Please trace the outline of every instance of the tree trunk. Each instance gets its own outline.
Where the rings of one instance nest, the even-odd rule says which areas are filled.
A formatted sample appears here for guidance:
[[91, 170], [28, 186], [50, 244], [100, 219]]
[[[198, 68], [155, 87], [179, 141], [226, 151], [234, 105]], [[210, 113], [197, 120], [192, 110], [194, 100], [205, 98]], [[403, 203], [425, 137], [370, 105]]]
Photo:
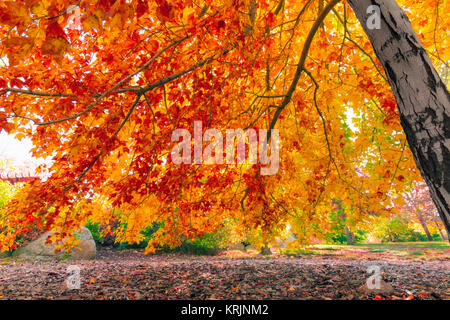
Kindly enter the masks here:
[[446, 236], [445, 238], [444, 234], [441, 229], [439, 225], [435, 220], [434, 223], [443, 241], [444, 241], [446, 240]]
[[345, 226], [346, 236], [347, 241], [347, 245], [354, 245], [355, 243], [356, 242], [353, 234], [350, 230], [348, 226]]
[[395, 242], [395, 239], [392, 234], [390, 230], [388, 230], [388, 234], [390, 239], [390, 242]]
[[268, 243], [265, 243], [265, 246], [261, 248], [261, 250], [260, 254], [263, 255], [270, 255], [272, 254], [271, 250], [268, 246]]
[[424, 220], [420, 213], [417, 213], [417, 215], [419, 222], [424, 230], [427, 237], [428, 241], [433, 241], [433, 239], [430, 233], [426, 223], [425, 218]]
[[[371, 42], [375, 52], [384, 69], [396, 99], [400, 115], [400, 119], [417, 166], [430, 189], [430, 193], [448, 233], [450, 233], [450, 95], [432, 64], [430, 59], [414, 31], [405, 13], [394, 0], [348, 0]], [[367, 13], [368, 7], [372, 5], [379, 6], [381, 14], [380, 19], [381, 23], [379, 29], [373, 29], [373, 15]]]

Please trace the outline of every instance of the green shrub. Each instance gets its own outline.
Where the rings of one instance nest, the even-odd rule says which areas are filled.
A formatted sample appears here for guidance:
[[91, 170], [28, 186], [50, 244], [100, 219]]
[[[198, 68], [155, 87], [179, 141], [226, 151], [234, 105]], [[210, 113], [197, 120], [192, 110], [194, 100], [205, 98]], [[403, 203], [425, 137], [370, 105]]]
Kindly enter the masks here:
[[326, 238], [328, 243], [335, 243], [339, 244], [346, 243], [347, 239], [345, 230], [346, 222], [346, 216], [343, 208], [340, 207], [336, 210], [330, 212], [329, 216], [330, 226], [330, 230], [326, 234]]
[[[111, 222], [109, 225], [102, 225], [99, 223], [92, 223], [89, 219], [85, 226], [86, 228], [90, 230], [94, 239], [98, 245], [108, 247], [106, 246], [110, 246], [117, 247], [123, 249], [141, 249], [145, 248], [155, 232], [161, 227], [161, 223], [155, 223], [151, 226], [146, 227], [141, 233], [143, 235], [143, 239], [141, 242], [132, 244], [125, 242], [116, 243], [115, 233], [119, 228], [126, 229], [126, 224], [120, 224], [116, 221]], [[112, 234], [104, 235], [104, 232], [107, 227], [110, 227]]]
[[355, 239], [356, 243], [363, 243], [365, 239], [366, 240], [369, 233], [368, 231], [364, 230], [357, 230], [357, 232], [353, 235], [355, 235]]
[[[413, 229], [409, 226], [408, 220], [399, 216], [389, 219], [383, 219], [379, 221], [378, 228], [378, 237], [382, 239], [382, 242], [422, 242], [429, 241], [427, 237], [424, 233], [418, 232]], [[439, 234], [433, 234], [432, 237], [434, 241], [441, 241], [441, 238]]]
[[385, 219], [380, 221], [379, 228], [379, 235], [383, 243], [384, 242], [403, 242], [408, 241], [411, 237], [413, 230], [409, 228], [408, 221], [399, 216], [389, 219]]
[[[222, 229], [217, 232], [209, 233], [191, 240], [185, 239], [180, 246], [174, 247], [163, 245], [157, 246], [158, 252], [177, 252], [198, 255], [215, 255], [223, 249], [223, 246], [225, 234]], [[85, 226], [90, 230], [96, 243], [101, 246], [112, 246], [122, 249], [142, 249], [146, 248], [153, 235], [159, 228], [163, 227], [164, 223], [155, 223], [151, 226], [146, 227], [141, 233], [143, 237], [141, 242], [132, 244], [125, 242], [116, 243], [115, 236], [104, 237], [103, 232], [107, 226], [102, 226], [101, 224], [88, 221]], [[125, 230], [127, 226], [126, 223], [122, 224], [116, 223], [110, 226], [113, 234], [119, 228]]]
[[203, 235], [202, 237], [198, 237], [193, 240], [187, 240], [182, 243], [179, 247], [175, 249], [178, 252], [197, 255], [214, 255], [220, 252], [222, 249], [221, 242], [222, 244], [222, 235], [219, 230], [219, 232], [208, 233]]
[[91, 233], [96, 243], [102, 245], [103, 243], [104, 236], [101, 233], [100, 228], [101, 230], [100, 223], [93, 223], [89, 221], [85, 224], [85, 226]]
[[441, 236], [440, 234], [436, 233], [437, 234], [432, 234], [433, 241], [444, 241]]
[[5, 182], [0, 180], [0, 209], [4, 208], [4, 207], [7, 203], [14, 195], [16, 191], [16, 189], [13, 185], [8, 182]]
[[152, 226], [149, 226], [140, 232], [142, 234], [143, 238], [141, 242], [137, 243], [131, 244], [127, 242], [121, 242], [118, 246], [123, 249], [142, 249], [146, 248], [149, 242], [152, 238], [154, 233], [160, 228], [163, 226], [163, 223], [158, 223], [154, 222]]
[[[338, 208], [329, 214], [329, 218], [330, 224], [329, 222], [330, 230], [326, 234], [326, 239], [327, 243], [338, 244], [343, 244], [347, 243], [347, 237], [345, 228], [347, 224], [347, 216], [344, 209], [341, 205], [338, 205]], [[358, 230], [354, 233], [355, 243], [361, 243], [366, 239], [368, 232], [363, 230]]]

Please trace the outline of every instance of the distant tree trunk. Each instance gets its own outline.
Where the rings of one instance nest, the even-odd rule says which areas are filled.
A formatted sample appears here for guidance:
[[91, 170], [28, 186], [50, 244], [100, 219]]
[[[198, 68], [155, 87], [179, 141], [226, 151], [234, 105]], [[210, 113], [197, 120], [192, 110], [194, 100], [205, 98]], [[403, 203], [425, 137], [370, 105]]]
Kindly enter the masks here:
[[347, 245], [354, 245], [355, 243], [356, 242], [353, 234], [350, 230], [348, 226], [345, 226], [346, 236], [347, 241]]
[[242, 241], [241, 243], [244, 249], [244, 252], [247, 252], [247, 249], [250, 245], [250, 243], [246, 241]]
[[450, 243], [450, 233], [446, 230], [444, 234], [444, 231], [443, 233], [438, 223], [435, 220], [435, 224], [444, 242], [445, 241], [449, 241]]
[[395, 242], [395, 239], [392, 234], [390, 230], [388, 230], [388, 234], [391, 242]]
[[424, 230], [427, 237], [428, 241], [433, 241], [433, 239], [430, 233], [425, 220], [419, 211], [418, 213], [417, 211], [417, 217], [423, 229]]
[[270, 255], [272, 254], [271, 250], [268, 246], [268, 242], [267, 244], [266, 242], [264, 247], [262, 247], [261, 251], [261, 255]]
[[[400, 119], [417, 166], [430, 189], [430, 193], [448, 233], [450, 233], [450, 95], [445, 85], [434, 68], [429, 57], [413, 29], [407, 16], [394, 0], [348, 0], [371, 42], [375, 52], [385, 71], [396, 99], [400, 115]], [[376, 4], [380, 9], [380, 29], [370, 29], [367, 21], [372, 22], [373, 14], [367, 13], [368, 7]]]
[[444, 234], [441, 229], [439, 225], [435, 220], [434, 223], [443, 241], [444, 240], [447, 238], [444, 236]]

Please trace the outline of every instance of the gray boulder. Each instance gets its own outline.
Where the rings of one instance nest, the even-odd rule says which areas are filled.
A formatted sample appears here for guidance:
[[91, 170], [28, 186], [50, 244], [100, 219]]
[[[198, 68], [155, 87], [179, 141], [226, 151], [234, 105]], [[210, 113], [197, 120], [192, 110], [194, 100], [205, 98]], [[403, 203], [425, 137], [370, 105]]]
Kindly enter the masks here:
[[[61, 259], [65, 257], [65, 251], [63, 250], [55, 254], [55, 243], [49, 244], [45, 243], [47, 238], [50, 234], [50, 231], [40, 236], [39, 238], [20, 248], [13, 253], [13, 256], [21, 258], [32, 259], [48, 260]], [[82, 227], [80, 232], [75, 234], [76, 238], [80, 240], [77, 246], [73, 247], [68, 259], [75, 260], [93, 259], [96, 255], [96, 245], [91, 233], [86, 227]]]

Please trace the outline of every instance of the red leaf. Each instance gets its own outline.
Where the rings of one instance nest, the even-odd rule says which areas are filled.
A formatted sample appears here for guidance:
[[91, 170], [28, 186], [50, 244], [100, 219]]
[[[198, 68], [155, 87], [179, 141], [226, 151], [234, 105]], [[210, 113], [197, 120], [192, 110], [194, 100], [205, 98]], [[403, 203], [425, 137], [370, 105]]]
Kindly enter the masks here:
[[162, 18], [163, 22], [165, 20], [169, 20], [173, 19], [174, 15], [174, 11], [172, 6], [165, 0], [159, 0], [158, 3], [158, 14], [161, 20]]
[[47, 37], [58, 38], [62, 38], [66, 39], [66, 35], [64, 31], [61, 27], [57, 22], [52, 22], [48, 24], [46, 31], [46, 35]]
[[140, 17], [148, 11], [148, 5], [147, 1], [138, 0], [136, 10], [136, 14], [138, 18]]

